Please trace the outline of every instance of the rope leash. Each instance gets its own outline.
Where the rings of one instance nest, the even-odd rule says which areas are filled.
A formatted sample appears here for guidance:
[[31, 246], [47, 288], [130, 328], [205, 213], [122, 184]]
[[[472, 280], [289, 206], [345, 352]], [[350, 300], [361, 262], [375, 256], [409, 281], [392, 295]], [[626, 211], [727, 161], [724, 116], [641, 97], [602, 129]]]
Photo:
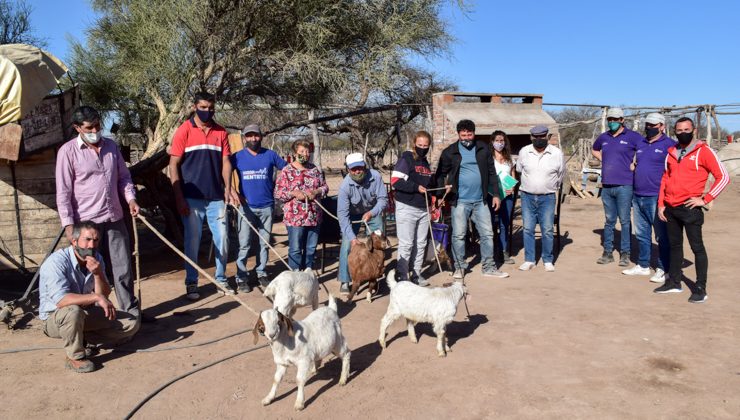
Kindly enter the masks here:
[[[149, 221], [142, 214], [135, 216], [140, 219], [144, 225], [145, 225], [159, 238], [182, 258], [194, 267], [202, 275], [226, 295], [232, 298], [255, 315], [259, 316], [260, 312], [254, 309], [242, 300], [225, 288], [204, 270], [197, 264], [176, 247], [151, 225]], [[138, 236], [136, 238], [138, 242]], [[136, 246], [138, 250], [138, 245], [136, 245]]]
[[132, 223], [134, 238], [134, 249], [133, 254], [135, 258], [135, 273], [136, 277], [135, 282], [137, 293], [138, 307], [141, 314], [142, 309], [141, 292], [140, 258], [139, 247], [138, 233], [136, 220], [136, 216], [132, 215]]
[[[285, 266], [288, 271], [293, 271], [287, 263], [274, 247], [270, 244], [268, 239], [266, 239], [260, 234], [258, 230], [255, 226], [251, 224], [247, 217], [240, 211], [238, 207], [231, 203], [228, 205], [236, 210], [236, 212], [245, 222], [251, 229], [252, 231], [256, 233], [259, 238], [267, 245], [280, 260]], [[330, 293], [327, 287], [321, 282], [319, 283], [324, 289], [328, 296]], [[272, 300], [266, 297], [271, 303], [272, 303]]]

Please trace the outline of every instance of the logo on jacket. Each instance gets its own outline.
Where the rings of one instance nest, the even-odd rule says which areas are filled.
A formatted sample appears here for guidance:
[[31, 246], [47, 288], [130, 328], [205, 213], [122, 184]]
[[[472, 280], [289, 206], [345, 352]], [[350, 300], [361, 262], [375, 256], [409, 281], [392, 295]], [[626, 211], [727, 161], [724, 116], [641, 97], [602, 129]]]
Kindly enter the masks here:
[[622, 144], [626, 145], [630, 143], [627, 142], [622, 140], [620, 140], [619, 143]]

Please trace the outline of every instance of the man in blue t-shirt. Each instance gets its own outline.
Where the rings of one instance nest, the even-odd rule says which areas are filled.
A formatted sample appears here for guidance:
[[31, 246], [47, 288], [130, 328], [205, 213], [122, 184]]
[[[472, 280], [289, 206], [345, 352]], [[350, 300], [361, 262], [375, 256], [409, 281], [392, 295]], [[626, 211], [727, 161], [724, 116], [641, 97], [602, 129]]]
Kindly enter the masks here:
[[[463, 279], [468, 266], [465, 256], [465, 241], [469, 221], [473, 222], [479, 234], [482, 269], [482, 275], [488, 277], [508, 277], [507, 273], [499, 271], [493, 259], [493, 233], [490, 212], [487, 202], [489, 198], [489, 186], [492, 187], [491, 205], [495, 211], [500, 205], [497, 176], [492, 153], [486, 142], [475, 140], [475, 123], [470, 120], [462, 120], [457, 123], [458, 140], [442, 151], [434, 178], [436, 185], [451, 185], [451, 192], [446, 196], [452, 206], [452, 249], [455, 262], [454, 279]], [[440, 206], [445, 204], [441, 201]]]
[[[282, 170], [288, 163], [272, 150], [261, 147], [262, 135], [260, 128], [257, 124], [249, 124], [242, 131], [242, 138], [245, 148], [231, 156], [232, 165], [237, 172], [240, 181], [237, 194], [241, 204], [239, 210], [259, 232], [260, 236], [265, 239], [255, 238], [260, 245], [259, 259], [255, 269], [260, 286], [266, 287], [269, 283], [265, 270], [268, 259], [268, 248], [266, 241], [270, 240], [274, 202], [274, 169]], [[237, 259], [237, 274], [236, 278], [239, 291], [247, 293], [251, 291], [248, 281], [248, 273], [246, 262], [252, 242], [253, 232], [243, 217], [238, 217], [238, 234], [240, 247]]]
[[632, 203], [634, 174], [631, 166], [638, 146], [645, 139], [639, 134], [624, 127], [624, 111], [620, 108], [610, 108], [606, 113], [609, 130], [601, 134], [594, 142], [592, 153], [596, 158], [602, 161], [602, 189], [601, 194], [605, 215], [605, 220], [603, 240], [603, 255], [597, 260], [597, 264], [607, 264], [613, 262], [614, 234], [617, 218], [619, 218], [621, 229], [620, 254], [619, 266], [628, 266], [630, 256], [631, 230], [630, 211]]
[[658, 113], [649, 113], [645, 120], [645, 126], [646, 138], [638, 146], [635, 161], [634, 193], [632, 204], [635, 227], [635, 233], [639, 247], [639, 255], [637, 263], [634, 267], [621, 271], [626, 275], [651, 275], [650, 266], [653, 229], [657, 240], [659, 252], [655, 273], [650, 279], [653, 282], [660, 283], [665, 281], [666, 271], [670, 266], [670, 246], [668, 240], [667, 225], [657, 217], [657, 204], [662, 176], [665, 170], [666, 159], [669, 149], [677, 143], [665, 134], [665, 119], [663, 115]]

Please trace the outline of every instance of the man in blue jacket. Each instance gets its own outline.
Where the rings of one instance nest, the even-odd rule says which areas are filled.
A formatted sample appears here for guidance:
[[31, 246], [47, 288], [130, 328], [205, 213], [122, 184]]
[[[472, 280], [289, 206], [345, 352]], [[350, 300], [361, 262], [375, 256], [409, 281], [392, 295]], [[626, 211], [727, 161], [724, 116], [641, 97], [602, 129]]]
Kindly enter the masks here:
[[487, 143], [475, 140], [475, 123], [470, 120], [460, 120], [457, 125], [459, 140], [450, 145], [441, 153], [435, 177], [435, 185], [452, 185], [452, 190], [447, 196], [452, 206], [452, 249], [455, 262], [454, 279], [462, 279], [468, 267], [465, 257], [465, 238], [470, 219], [479, 233], [483, 276], [505, 278], [509, 275], [498, 270], [493, 258], [493, 232], [488, 204], [490, 186], [492, 195], [491, 204], [495, 211], [500, 205], [497, 176], [492, 153]]
[[352, 246], [361, 245], [360, 241], [355, 238], [363, 223], [352, 223], [361, 220], [368, 224], [371, 231], [382, 230], [382, 213], [387, 204], [387, 193], [385, 185], [380, 174], [375, 170], [368, 168], [361, 153], [351, 153], [346, 158], [345, 163], [349, 172], [340, 185], [338, 194], [337, 211], [342, 237], [340, 252], [338, 280], [341, 282], [340, 293], [349, 294], [349, 284], [351, 280], [348, 267], [348, 256]]

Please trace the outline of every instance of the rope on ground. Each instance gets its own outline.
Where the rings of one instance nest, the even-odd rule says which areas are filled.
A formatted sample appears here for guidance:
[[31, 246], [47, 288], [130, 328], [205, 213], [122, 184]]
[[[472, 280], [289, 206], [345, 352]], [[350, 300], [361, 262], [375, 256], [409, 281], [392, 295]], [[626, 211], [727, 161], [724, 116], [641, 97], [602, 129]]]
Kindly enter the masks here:
[[138, 231], [137, 229], [136, 216], [132, 215], [132, 223], [134, 239], [134, 249], [133, 254], [135, 258], [135, 272], [136, 278], [135, 282], [137, 290], [137, 296], [139, 311], [142, 312], [141, 289], [141, 279], [139, 246]]
[[255, 315], [259, 317], [260, 313], [247, 304], [236, 295], [231, 294], [230, 291], [225, 288], [197, 264], [176, 247], [157, 230], [150, 223], [142, 214], [136, 215], [149, 229], [182, 258], [194, 267], [202, 275], [226, 295], [232, 298]]
[[235, 209], [237, 213], [247, 224], [258, 237], [274, 252], [289, 271], [293, 271], [288, 264], [284, 259], [269, 242], [269, 239], [264, 238], [259, 232], [249, 221], [246, 216], [242, 213], [238, 207], [231, 203], [228, 204]]
[[[222, 337], [203, 342], [179, 346], [174, 346], [146, 349], [115, 348], [111, 349], [112, 352], [131, 353], [143, 353], [167, 351], [199, 347], [215, 343], [252, 331], [252, 328], [247, 328]], [[60, 350], [65, 348], [62, 346], [55, 347], [51, 346], [38, 346], [36, 347], [32, 347], [0, 350], [0, 354], [10, 354], [43, 350]]]
[[268, 347], [267, 343], [262, 345], [243, 350], [197, 368], [183, 374], [165, 383], [149, 394], [130, 411], [124, 418], [124, 420], [131, 419], [135, 413], [156, 395], [174, 383], [191, 375], [215, 365], [244, 354], [263, 348]]

